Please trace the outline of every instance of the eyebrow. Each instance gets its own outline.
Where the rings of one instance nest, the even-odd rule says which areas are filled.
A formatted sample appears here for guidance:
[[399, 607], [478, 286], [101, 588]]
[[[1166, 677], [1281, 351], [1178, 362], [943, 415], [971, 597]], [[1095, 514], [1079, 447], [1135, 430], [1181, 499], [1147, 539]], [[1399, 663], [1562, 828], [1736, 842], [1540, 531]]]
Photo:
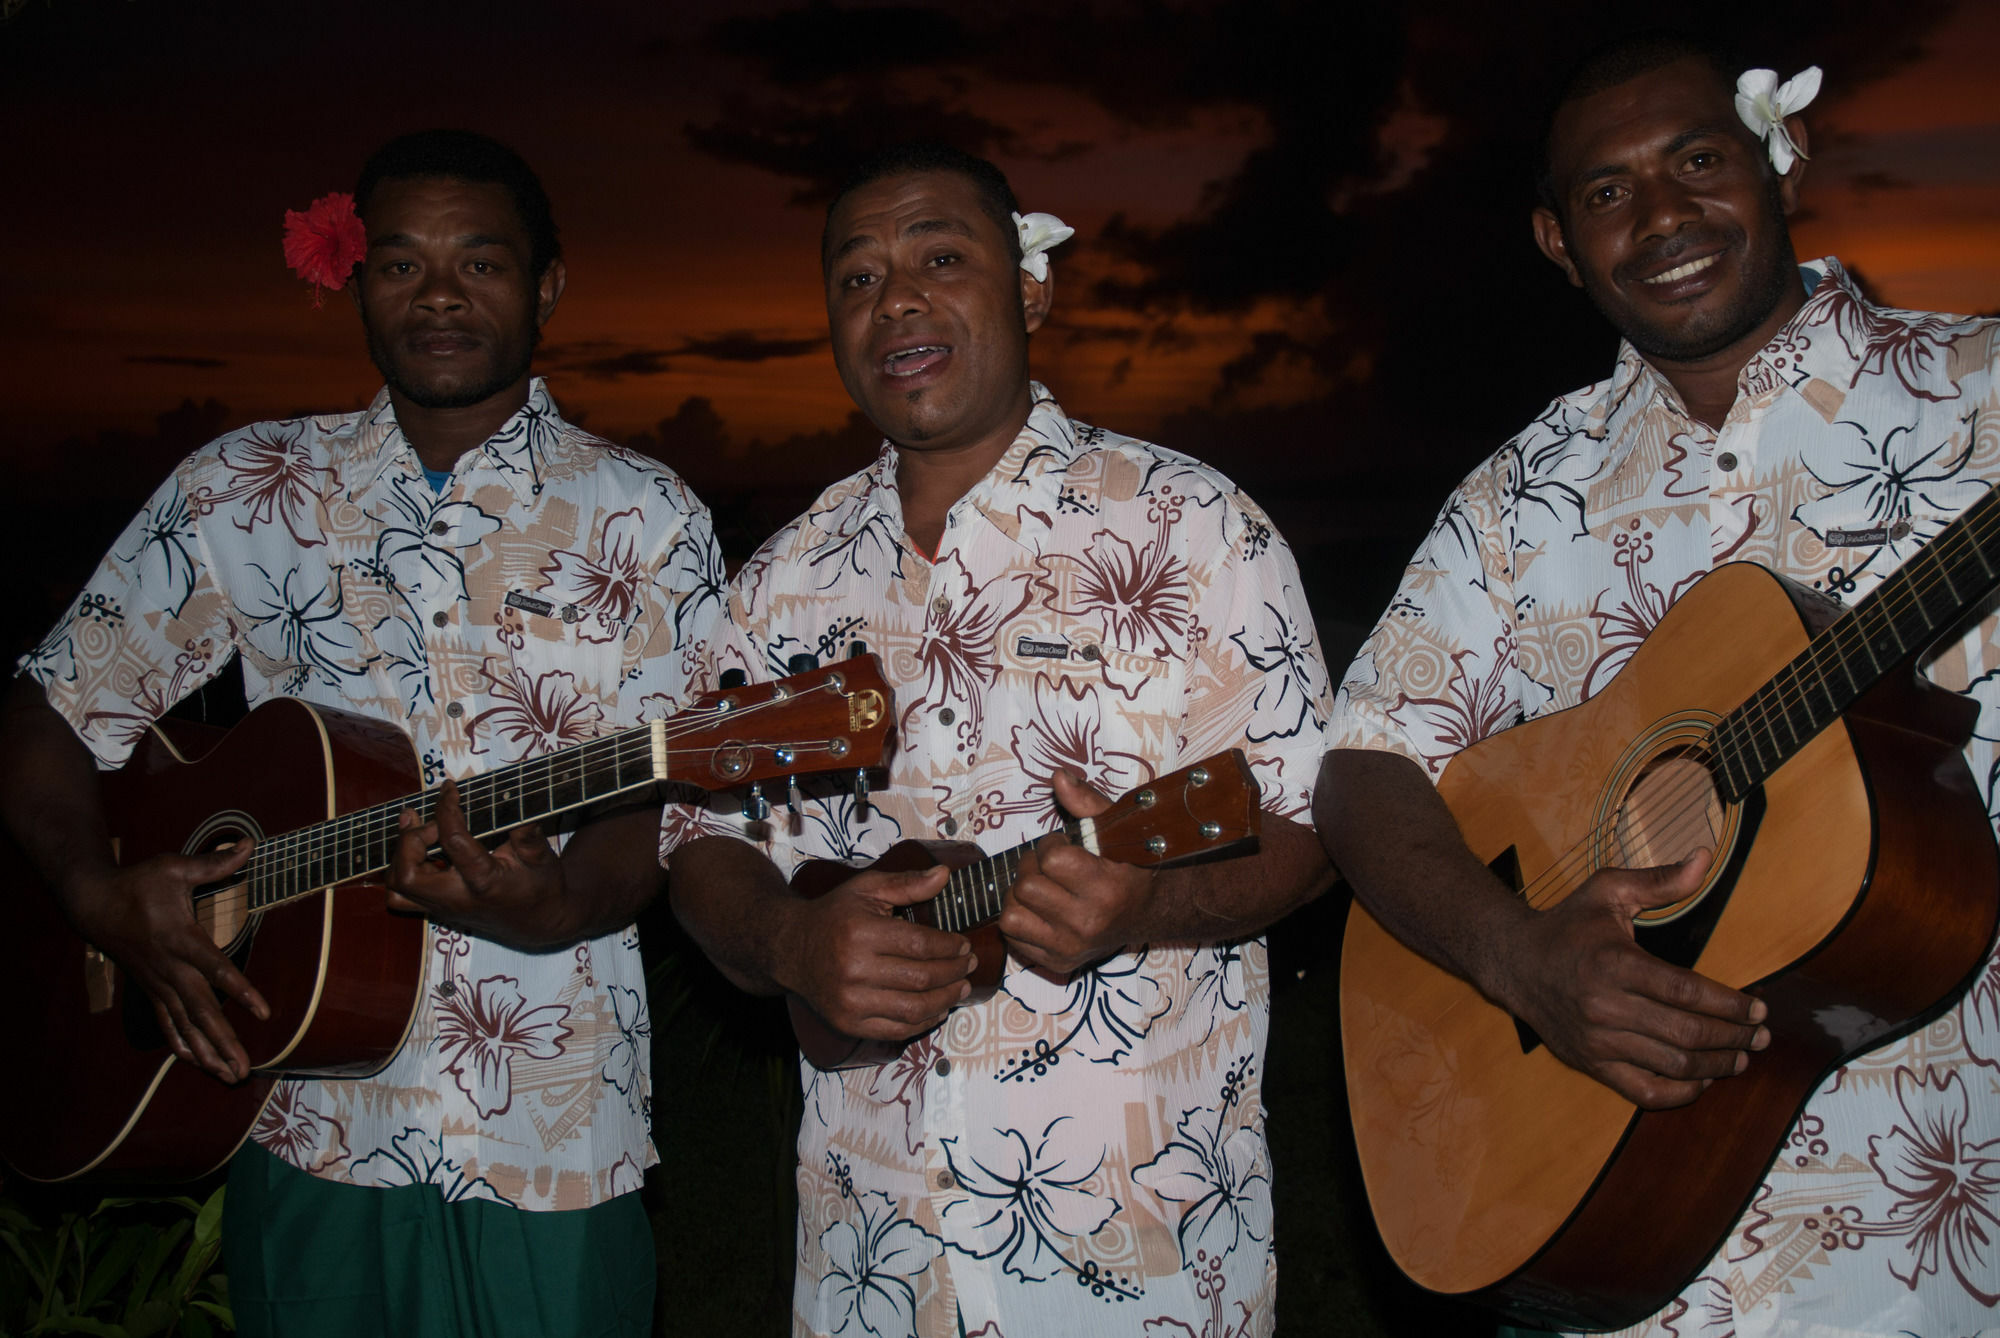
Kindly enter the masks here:
[[[1729, 130], [1725, 123], [1715, 122], [1696, 126], [1682, 132], [1669, 141], [1660, 152], [1662, 156], [1670, 157], [1681, 152], [1696, 142], [1704, 139], [1728, 136]], [[1624, 164], [1611, 163], [1597, 166], [1579, 174], [1575, 180], [1573, 190], [1628, 170]]]
[[[474, 249], [486, 247], [507, 247], [510, 243], [508, 237], [492, 234], [469, 234], [455, 239], [453, 244], [464, 249]], [[418, 243], [415, 237], [405, 233], [394, 233], [372, 238], [367, 242], [370, 249], [381, 247], [415, 247]]]
[[[970, 237], [974, 236], [973, 230], [964, 223], [954, 219], [940, 217], [915, 220], [903, 228], [901, 236], [908, 237], [930, 234], [949, 234]], [[837, 261], [871, 241], [869, 234], [856, 234], [843, 243], [830, 254], [829, 263]]]

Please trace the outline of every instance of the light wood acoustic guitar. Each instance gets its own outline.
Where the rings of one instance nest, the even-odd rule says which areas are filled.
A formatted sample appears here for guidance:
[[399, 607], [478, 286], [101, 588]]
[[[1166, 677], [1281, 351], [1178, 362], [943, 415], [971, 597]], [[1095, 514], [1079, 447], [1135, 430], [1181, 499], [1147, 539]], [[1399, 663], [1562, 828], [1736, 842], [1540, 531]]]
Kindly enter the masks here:
[[[1068, 819], [1061, 830], [1069, 841], [1102, 858], [1143, 867], [1158, 867], [1224, 855], [1256, 839], [1261, 830], [1260, 789], [1241, 750], [1232, 749], [1157, 779], [1126, 794], [1095, 818]], [[991, 996], [1003, 977], [1007, 954], [997, 924], [1007, 894], [1020, 874], [1021, 861], [1043, 837], [1039, 837], [987, 858], [972, 843], [910, 840], [898, 843], [866, 868], [890, 872], [918, 871], [942, 864], [953, 866], [947, 884], [935, 899], [896, 912], [912, 922], [969, 936], [976, 962], [968, 1004]], [[815, 1066], [827, 1070], [887, 1063], [908, 1043], [856, 1039], [836, 1030], [802, 999], [792, 994], [787, 1001], [800, 1049]], [[837, 861], [814, 860], [799, 866], [790, 883], [801, 896], [817, 899], [863, 870]]]
[[[12, 1019], [9, 1093], [0, 1106], [0, 1156], [29, 1179], [60, 1180], [91, 1173], [166, 1179], [198, 1177], [227, 1160], [254, 1125], [277, 1073], [359, 1076], [378, 1070], [397, 1053], [421, 1003], [429, 946], [427, 920], [386, 910], [383, 875], [391, 863], [405, 806], [431, 816], [438, 791], [422, 792], [419, 759], [401, 730], [345, 711], [280, 698], [262, 705], [197, 758], [155, 726], [124, 768], [101, 778], [104, 802], [121, 863], [169, 852], [200, 853], [254, 837], [259, 843], [243, 871], [194, 894], [194, 914], [264, 995], [273, 1016], [263, 1023], [228, 999], [222, 1008], [251, 1057], [253, 1077], [229, 1086], [171, 1055], [144, 992], [70, 929], [53, 896], [22, 867], [12, 890], [9, 931], [0, 945], [0, 1015]], [[764, 685], [709, 693], [679, 713], [459, 782], [468, 827], [489, 841], [520, 825], [643, 795], [664, 781], [722, 790], [777, 777], [879, 766], [893, 715], [891, 695], [872, 656]]]
[[1990, 493], [1848, 610], [1749, 563], [1721, 566], [1683, 595], [1605, 690], [1581, 705], [1493, 735], [1455, 756], [1438, 785], [1472, 851], [1536, 907], [1560, 901], [1599, 868], [1657, 866], [1705, 847], [1717, 852], [1706, 884], [1687, 900], [1635, 920], [1640, 946], [1768, 1003], [1771, 1047], [1682, 1109], [1646, 1113], [1552, 1056], [1534, 1033], [1460, 980], [1405, 949], [1357, 904], [1348, 923], [1341, 966], [1342, 1032], [1352, 1114], [1371, 1208], [1392, 1257], [1421, 1286], [1486, 1302], [1542, 1327], [1616, 1328], [1653, 1314], [1696, 1276], [1748, 1204], [1802, 1105], [1833, 1067], [1919, 1025], [1950, 1004], [1981, 967], [1994, 938], [2000, 883], [1991, 823], [1961, 752], [1978, 712], [1973, 700], [1933, 686], [1915, 672], [1920, 653], [2000, 584], [2000, 495]]

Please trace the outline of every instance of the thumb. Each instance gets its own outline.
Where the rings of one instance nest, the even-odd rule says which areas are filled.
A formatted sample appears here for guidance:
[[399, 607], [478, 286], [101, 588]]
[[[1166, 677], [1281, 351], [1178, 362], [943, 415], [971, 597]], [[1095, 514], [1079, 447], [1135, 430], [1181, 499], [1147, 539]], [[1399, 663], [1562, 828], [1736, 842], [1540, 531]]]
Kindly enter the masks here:
[[940, 893], [951, 872], [950, 866], [939, 865], [926, 870], [885, 875], [870, 891], [870, 895], [889, 906], [896, 907], [911, 905], [932, 899]]
[[1713, 852], [1704, 848], [1693, 852], [1679, 862], [1639, 869], [1623, 870], [1612, 899], [1628, 910], [1634, 912], [1668, 905], [1691, 896], [1700, 889], [1713, 861]]
[[255, 837], [244, 836], [229, 846], [205, 853], [201, 858], [205, 866], [201, 875], [203, 881], [211, 881], [238, 870], [245, 865], [256, 845]]
[[1089, 785], [1080, 773], [1068, 768], [1059, 768], [1051, 775], [1051, 783], [1057, 803], [1073, 817], [1094, 817], [1112, 807], [1112, 801]]

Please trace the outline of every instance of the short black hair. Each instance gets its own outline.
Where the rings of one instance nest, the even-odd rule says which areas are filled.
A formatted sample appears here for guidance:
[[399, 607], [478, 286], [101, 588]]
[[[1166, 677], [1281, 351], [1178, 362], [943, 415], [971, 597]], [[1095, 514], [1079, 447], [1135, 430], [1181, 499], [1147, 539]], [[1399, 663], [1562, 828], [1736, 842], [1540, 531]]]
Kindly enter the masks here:
[[1022, 257], [1018, 230], [1012, 218], [1019, 210], [1018, 202], [1003, 172], [990, 161], [946, 144], [934, 142], [915, 142], [889, 146], [864, 158], [848, 173], [829, 202], [822, 235], [822, 265], [827, 263], [832, 240], [830, 229], [834, 213], [847, 196], [868, 185], [892, 177], [945, 171], [964, 177], [974, 185], [981, 209], [992, 219], [1006, 239], [1012, 259], [1018, 263]]
[[530, 241], [530, 263], [537, 280], [562, 253], [559, 234], [550, 201], [537, 175], [513, 149], [483, 134], [458, 129], [433, 129], [401, 135], [380, 147], [365, 164], [354, 188], [355, 209], [365, 220], [374, 191], [386, 180], [432, 177], [502, 185], [508, 192]]
[[1692, 58], [1706, 63], [1725, 90], [1732, 90], [1742, 67], [1734, 54], [1712, 42], [1678, 31], [1652, 31], [1628, 35], [1594, 48], [1573, 67], [1544, 113], [1536, 166], [1536, 192], [1538, 203], [1561, 218], [1563, 213], [1553, 177], [1552, 140], [1556, 118], [1569, 105], [1676, 62]]

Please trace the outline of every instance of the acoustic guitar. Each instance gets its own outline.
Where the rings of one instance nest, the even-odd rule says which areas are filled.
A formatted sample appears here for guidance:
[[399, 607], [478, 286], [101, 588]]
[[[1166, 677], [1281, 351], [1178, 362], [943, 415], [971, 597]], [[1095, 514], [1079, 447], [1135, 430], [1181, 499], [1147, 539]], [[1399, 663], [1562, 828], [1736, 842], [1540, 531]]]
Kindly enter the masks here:
[[[1142, 867], [1159, 867], [1216, 856], [1255, 839], [1261, 831], [1260, 789], [1241, 750], [1232, 749], [1157, 779], [1126, 794], [1097, 817], [1066, 819], [1061, 830], [1069, 841], [1102, 858]], [[897, 914], [916, 923], [969, 936], [976, 961], [968, 1004], [992, 996], [1005, 972], [1006, 952], [997, 924], [1007, 893], [1019, 876], [1022, 858], [1043, 838], [1039, 837], [987, 858], [971, 843], [909, 840], [898, 843], [866, 868], [890, 872], [918, 871], [942, 864], [953, 866], [945, 888], [930, 901], [898, 909]], [[804, 999], [792, 994], [787, 1003], [803, 1055], [821, 1070], [852, 1068], [889, 1062], [907, 1043], [857, 1039], [832, 1028]], [[803, 898], [818, 898], [863, 870], [838, 861], [813, 860], [798, 867], [790, 884]]]
[[[23, 868], [9, 906], [12, 922], [0, 953], [0, 1015], [14, 1019], [9, 1098], [0, 1104], [0, 1156], [29, 1179], [60, 1180], [95, 1172], [145, 1178], [193, 1178], [225, 1162], [253, 1127], [277, 1073], [357, 1077], [379, 1070], [398, 1052], [420, 1005], [429, 947], [428, 921], [385, 909], [385, 882], [407, 806], [430, 818], [438, 791], [422, 792], [418, 757], [400, 729], [344, 711], [281, 698], [264, 704], [197, 758], [155, 727], [124, 768], [101, 778], [105, 808], [121, 863], [165, 852], [200, 853], [254, 837], [259, 844], [241, 872], [193, 893], [196, 918], [262, 992], [273, 1014], [262, 1022], [231, 1000], [222, 1004], [256, 1071], [247, 1081], [229, 1086], [172, 1056], [145, 993], [70, 929], [54, 898]], [[765, 685], [709, 693], [682, 712], [459, 782], [467, 825], [486, 840], [519, 826], [641, 795], [664, 781], [722, 790], [777, 777], [879, 766], [893, 713], [877, 660], [867, 657]]]
[[2000, 880], [1990, 819], [1961, 753], [1978, 707], [1916, 674], [1919, 654], [2000, 584], [2000, 496], [1991, 492], [1850, 609], [1747, 563], [1718, 567], [1675, 603], [1626, 666], [1591, 701], [1483, 739], [1452, 759], [1438, 785], [1471, 849], [1533, 906], [1554, 904], [1600, 868], [1661, 865], [1704, 847], [1716, 852], [1706, 883], [1685, 901], [1637, 917], [1636, 941], [1658, 956], [1765, 1000], [1772, 1045], [1682, 1109], [1647, 1113], [1553, 1057], [1532, 1030], [1397, 942], [1357, 903], [1349, 919], [1342, 959], [1342, 1031], [1353, 1121], [1372, 1210], [1392, 1257], [1421, 1286], [1486, 1302], [1540, 1327], [1620, 1328], [1655, 1312], [1691, 1281], [1741, 1215], [1802, 1106], [1835, 1066], [1916, 1027], [1949, 1005], [1978, 972], [1994, 939]]

